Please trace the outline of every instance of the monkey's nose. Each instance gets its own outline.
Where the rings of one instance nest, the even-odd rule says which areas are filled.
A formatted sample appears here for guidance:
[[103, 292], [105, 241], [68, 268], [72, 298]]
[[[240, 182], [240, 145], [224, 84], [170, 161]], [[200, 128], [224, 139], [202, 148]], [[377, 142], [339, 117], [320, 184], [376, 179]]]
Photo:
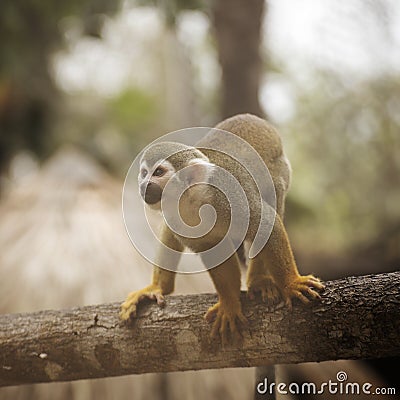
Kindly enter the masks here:
[[162, 191], [159, 185], [152, 182], [148, 182], [147, 184], [142, 184], [140, 188], [140, 192], [141, 196], [147, 204], [151, 204], [149, 205], [155, 204], [161, 200]]

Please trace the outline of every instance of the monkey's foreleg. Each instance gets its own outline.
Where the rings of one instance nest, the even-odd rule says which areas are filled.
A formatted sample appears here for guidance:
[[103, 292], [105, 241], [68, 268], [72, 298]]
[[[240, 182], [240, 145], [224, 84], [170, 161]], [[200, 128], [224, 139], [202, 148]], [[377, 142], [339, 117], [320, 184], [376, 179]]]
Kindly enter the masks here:
[[[128, 320], [136, 316], [137, 308], [138, 304], [145, 298], [156, 300], [161, 307], [165, 304], [164, 295], [172, 293], [174, 289], [175, 276], [176, 276], [175, 272], [164, 269], [158, 266], [154, 266], [153, 273], [152, 283], [148, 286], [138, 291], [131, 292], [125, 301], [121, 306], [120, 317], [123, 320]], [[165, 247], [161, 247], [157, 257], [157, 264], [163, 266], [166, 261], [167, 257], [173, 257], [173, 260], [169, 259], [167, 265], [171, 266], [173, 263], [176, 267], [178, 265], [181, 253], [185, 249], [182, 245], [166, 226], [163, 229], [161, 236], [161, 241], [165, 246], [178, 252], [171, 255]]]
[[120, 317], [123, 320], [128, 320], [136, 317], [137, 309], [138, 304], [144, 299], [147, 298], [151, 300], [156, 300], [158, 305], [164, 306], [165, 302], [163, 295], [169, 294], [173, 291], [175, 278], [176, 273], [165, 270], [155, 266], [153, 272], [153, 277], [152, 284], [140, 290], [129, 293], [125, 301], [121, 306]]

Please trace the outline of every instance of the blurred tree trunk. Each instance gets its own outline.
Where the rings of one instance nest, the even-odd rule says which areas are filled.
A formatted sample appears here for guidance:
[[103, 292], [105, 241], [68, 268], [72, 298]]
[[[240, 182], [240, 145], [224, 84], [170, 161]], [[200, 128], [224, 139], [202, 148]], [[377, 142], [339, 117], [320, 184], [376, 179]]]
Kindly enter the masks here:
[[262, 69], [262, 62], [260, 54], [261, 30], [264, 8], [264, 0], [216, 0], [211, 10], [214, 30], [222, 73], [221, 104], [221, 112], [223, 119], [238, 113], [249, 112], [263, 117], [263, 114], [258, 97], [260, 80]]

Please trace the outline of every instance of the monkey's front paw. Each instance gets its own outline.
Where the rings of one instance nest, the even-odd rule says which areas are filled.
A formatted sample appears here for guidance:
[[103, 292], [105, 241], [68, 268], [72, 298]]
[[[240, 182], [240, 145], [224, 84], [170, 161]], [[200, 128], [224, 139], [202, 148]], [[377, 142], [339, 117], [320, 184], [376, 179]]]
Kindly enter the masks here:
[[279, 303], [281, 300], [281, 296], [279, 290], [277, 286], [271, 277], [267, 275], [257, 276], [254, 280], [250, 280], [247, 285], [248, 287], [248, 296], [252, 301], [258, 293], [261, 293], [262, 301], [272, 305]]
[[291, 307], [292, 298], [296, 298], [304, 303], [308, 303], [314, 299], [320, 299], [320, 294], [319, 296], [318, 290], [323, 290], [325, 286], [324, 286], [320, 280], [312, 275], [305, 276], [299, 276], [288, 285], [284, 290], [286, 304]]
[[156, 300], [159, 306], [164, 306], [165, 302], [164, 298], [162, 294], [161, 288], [155, 285], [151, 285], [139, 291], [129, 293], [125, 302], [121, 306], [121, 310], [119, 316], [123, 321], [127, 321], [136, 317], [137, 309], [138, 304], [144, 299], [147, 298], [151, 300]]
[[240, 302], [235, 306], [230, 305], [225, 307], [220, 301], [210, 308], [204, 316], [208, 323], [214, 321], [210, 336], [213, 338], [221, 337], [222, 343], [226, 344], [230, 342], [229, 335], [234, 343], [238, 343], [242, 337], [237, 323], [245, 325], [247, 324], [247, 320], [242, 312]]

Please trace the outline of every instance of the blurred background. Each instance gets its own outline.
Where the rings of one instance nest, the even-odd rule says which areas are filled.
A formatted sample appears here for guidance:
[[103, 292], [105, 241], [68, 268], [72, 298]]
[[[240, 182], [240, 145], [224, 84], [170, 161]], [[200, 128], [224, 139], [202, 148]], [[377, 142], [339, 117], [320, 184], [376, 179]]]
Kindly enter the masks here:
[[[286, 222], [299, 266], [302, 273], [314, 273], [325, 280], [348, 276], [399, 270], [400, 258], [400, 4], [395, 0], [354, 0], [347, 2], [308, 0], [207, 0], [85, 0], [64, 2], [27, 0], [2, 0], [0, 10], [0, 313], [21, 312], [122, 300], [128, 292], [148, 284], [152, 270], [134, 250], [125, 232], [120, 204], [124, 176], [137, 153], [153, 139], [173, 130], [194, 126], [212, 126], [224, 118], [245, 111], [267, 118], [279, 128], [293, 169], [293, 182], [287, 201]], [[210, 398], [251, 399], [255, 385], [253, 368], [162, 374], [0, 389], [0, 399], [79, 399], [141, 399]], [[381, 386], [399, 380], [391, 359], [372, 363], [327, 363], [277, 368], [281, 376], [328, 381], [342, 368], [352, 377]], [[207, 274], [178, 277], [177, 293], [214, 291]]]

